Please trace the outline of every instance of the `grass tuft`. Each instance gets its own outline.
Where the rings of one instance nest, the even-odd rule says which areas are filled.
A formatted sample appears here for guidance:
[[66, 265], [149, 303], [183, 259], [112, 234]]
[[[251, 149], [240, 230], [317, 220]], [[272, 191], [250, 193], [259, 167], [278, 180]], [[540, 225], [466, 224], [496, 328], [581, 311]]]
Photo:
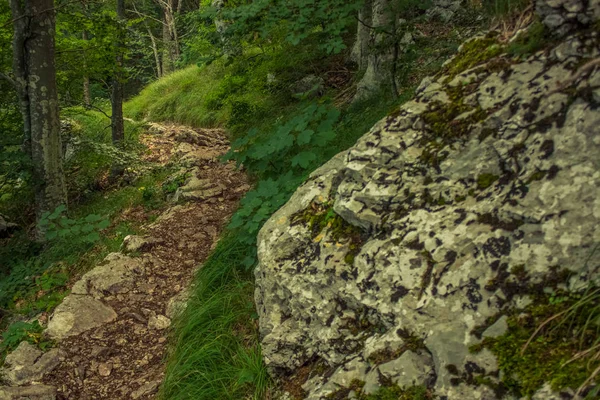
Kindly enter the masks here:
[[229, 399], [233, 400], [245, 398], [262, 399], [268, 389], [270, 380], [262, 359], [259, 343], [253, 299], [253, 286], [249, 275], [244, 270], [242, 263], [247, 254], [247, 247], [238, 242], [232, 234], [221, 239], [214, 252], [199, 270], [192, 287], [191, 297], [185, 310], [175, 322], [174, 337], [165, 380], [160, 394], [161, 398], [172, 400], [185, 399], [209, 400], [220, 399]]

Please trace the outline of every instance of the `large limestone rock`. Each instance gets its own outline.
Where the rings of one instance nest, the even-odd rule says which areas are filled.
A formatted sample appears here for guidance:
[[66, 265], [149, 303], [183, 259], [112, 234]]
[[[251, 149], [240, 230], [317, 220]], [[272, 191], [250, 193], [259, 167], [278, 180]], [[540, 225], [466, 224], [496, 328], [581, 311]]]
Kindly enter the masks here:
[[[349, 389], [353, 380], [362, 381], [374, 391], [383, 375], [392, 382], [425, 384], [444, 400], [497, 399], [496, 394], [486, 386], [474, 386], [453, 376], [472, 376], [474, 371], [493, 380], [499, 367], [489, 350], [471, 355], [469, 347], [482, 341], [471, 331], [504, 309], [522, 307], [531, 301], [530, 292], [556, 286], [557, 270], [569, 271], [570, 279], [559, 284], [566, 289], [577, 289], [598, 278], [591, 266], [600, 265], [600, 253], [591, 251], [600, 240], [600, 135], [600, 71], [591, 69], [579, 76], [573, 71], [599, 55], [597, 33], [588, 33], [566, 38], [550, 50], [536, 54], [521, 62], [502, 56], [458, 74], [448, 74], [424, 80], [414, 100], [405, 104], [398, 112], [381, 121], [350, 150], [339, 155], [318, 170], [264, 226], [258, 238], [259, 265], [256, 271], [256, 295], [264, 358], [273, 375], [289, 373], [318, 359], [332, 370], [308, 380], [303, 387], [309, 399], [323, 399]], [[503, 333], [506, 321], [500, 321], [485, 334], [492, 337]], [[410, 343], [418, 344], [412, 354], [406, 352]]]
[[104, 261], [87, 273], [77, 282], [72, 286], [71, 294], [87, 295], [88, 294], [99, 299], [105, 296], [129, 292], [132, 288], [136, 279], [143, 274], [143, 270], [142, 261], [138, 258], [129, 257], [121, 253], [111, 253], [106, 257]]
[[51, 338], [55, 340], [61, 340], [67, 337], [77, 335], [89, 330], [113, 321], [117, 318], [116, 312], [110, 307], [98, 300], [86, 295], [79, 295], [71, 294], [65, 298], [61, 304], [56, 308], [45, 332]]

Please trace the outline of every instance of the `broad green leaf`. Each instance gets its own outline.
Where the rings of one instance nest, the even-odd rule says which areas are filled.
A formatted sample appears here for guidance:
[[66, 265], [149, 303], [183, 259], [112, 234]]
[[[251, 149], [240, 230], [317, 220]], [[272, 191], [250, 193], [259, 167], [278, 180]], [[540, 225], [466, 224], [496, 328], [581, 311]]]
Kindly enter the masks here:
[[306, 152], [302, 152], [295, 156], [292, 160], [292, 166], [299, 166], [305, 169], [309, 166], [312, 161], [316, 160], [316, 155], [312, 152], [308, 152], [304, 151]]

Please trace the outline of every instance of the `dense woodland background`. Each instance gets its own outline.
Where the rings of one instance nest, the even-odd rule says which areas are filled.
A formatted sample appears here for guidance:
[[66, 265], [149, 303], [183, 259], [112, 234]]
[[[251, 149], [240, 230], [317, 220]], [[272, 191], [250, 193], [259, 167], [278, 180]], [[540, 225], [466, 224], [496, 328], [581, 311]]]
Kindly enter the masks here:
[[[2, 357], [24, 338], [45, 347], [40, 324], [29, 318], [50, 312], [67, 293], [67, 285], [111, 251], [118, 249], [122, 240], [169, 205], [167, 199], [182, 183], [169, 168], [147, 168], [139, 157], [146, 150], [137, 140], [147, 121], [169, 121], [197, 128], [222, 127], [229, 131], [233, 147], [226, 159], [236, 161], [252, 179], [255, 186], [242, 201], [227, 234], [201, 272], [194, 307], [205, 310], [180, 326], [164, 390], [167, 399], [184, 398], [192, 392], [196, 399], [239, 398], [249, 394], [262, 399], [270, 384], [262, 363], [256, 337], [232, 329], [241, 320], [253, 327], [253, 307], [237, 306], [251, 302], [256, 235], [263, 222], [284, 203], [309, 173], [340, 151], [348, 148], [376, 122], [411, 97], [422, 78], [438, 71], [465, 39], [490, 26], [500, 27], [507, 37], [523, 24], [523, 11], [530, 7], [527, 1], [491, 0], [468, 2], [441, 2], [416, 0], [179, 0], [62, 0], [39, 2], [50, 5], [55, 19], [55, 50], [44, 55], [55, 68], [61, 150], [50, 161], [32, 151], [24, 124], [18, 72], [14, 59], [20, 35], [29, 35], [22, 19], [33, 18], [31, 13], [15, 14], [15, 7], [37, 2], [12, 0], [0, 3], [0, 212], [5, 227], [0, 248], [0, 325], [5, 332], [0, 347]], [[65, 182], [55, 201], [42, 201], [39, 194], [53, 183], [39, 178], [39, 163], [53, 162]], [[528, 36], [510, 46], [515, 57], [534, 49], [548, 34], [539, 22]], [[137, 207], [144, 210], [147, 221], [129, 218], [121, 211]], [[194, 367], [207, 370], [203, 376], [190, 377], [187, 361], [196, 356]], [[186, 353], [191, 348], [212, 349], [202, 356]]]

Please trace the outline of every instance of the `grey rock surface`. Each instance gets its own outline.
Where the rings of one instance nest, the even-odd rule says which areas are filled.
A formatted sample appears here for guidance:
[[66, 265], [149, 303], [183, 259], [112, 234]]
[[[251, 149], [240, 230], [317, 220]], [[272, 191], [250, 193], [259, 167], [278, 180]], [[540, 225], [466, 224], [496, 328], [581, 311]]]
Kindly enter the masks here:
[[[490, 351], [473, 354], [468, 349], [482, 340], [473, 331], [483, 326], [486, 337], [501, 335], [506, 329], [505, 318], [488, 327], [485, 322], [507, 309], [519, 309], [531, 302], [528, 290], [557, 288], [552, 279], [558, 265], [572, 276], [559, 287], [574, 290], [600, 278], [591, 266], [600, 265], [600, 254], [591, 251], [600, 240], [600, 136], [596, 133], [600, 120], [595, 92], [600, 72], [594, 68], [572, 81], [565, 81], [575, 67], [599, 56], [597, 33], [586, 32], [567, 37], [555, 47], [521, 61], [501, 57], [453, 76], [442, 75], [424, 80], [412, 101], [405, 103], [397, 113], [382, 120], [349, 151], [340, 154], [319, 169], [263, 227], [258, 238], [259, 265], [256, 271], [256, 295], [264, 360], [274, 376], [291, 372], [317, 359], [329, 365], [333, 372], [310, 378], [303, 387], [309, 400], [326, 398], [358, 378], [370, 391], [378, 388], [374, 370], [395, 382], [425, 382], [437, 395], [448, 400], [497, 399], [492, 389], [454, 381], [456, 376], [484, 377], [496, 383], [498, 366]], [[334, 210], [346, 235], [329, 226], [316, 234], [306, 223], [306, 215], [324, 217]], [[427, 362], [402, 360], [404, 340], [420, 341]], [[374, 364], [372, 356], [383, 349], [392, 350], [386, 364]], [[501, 69], [490, 67], [494, 62], [503, 62]], [[431, 373], [419, 368], [431, 364]], [[445, 121], [438, 116], [451, 114]]]
[[67, 337], [77, 335], [84, 332], [115, 320], [117, 316], [116, 312], [110, 307], [98, 300], [90, 296], [84, 295], [71, 294], [65, 298], [61, 304], [56, 308], [52, 317], [49, 322], [45, 333], [51, 338], [55, 340], [61, 340]]
[[588, 27], [600, 18], [600, 0], [535, 0], [535, 8], [537, 13], [542, 21], [553, 34], [560, 36], [564, 35], [579, 28], [583, 28]]
[[36, 347], [24, 340], [15, 350], [6, 357], [4, 365], [0, 371], [0, 375], [5, 382], [12, 386], [20, 386], [40, 381], [46, 374], [51, 372], [61, 361], [63, 353], [60, 349], [55, 348], [43, 353]]
[[56, 390], [54, 387], [46, 385], [30, 385], [32, 386], [14, 387], [0, 387], [0, 400], [56, 400]]

